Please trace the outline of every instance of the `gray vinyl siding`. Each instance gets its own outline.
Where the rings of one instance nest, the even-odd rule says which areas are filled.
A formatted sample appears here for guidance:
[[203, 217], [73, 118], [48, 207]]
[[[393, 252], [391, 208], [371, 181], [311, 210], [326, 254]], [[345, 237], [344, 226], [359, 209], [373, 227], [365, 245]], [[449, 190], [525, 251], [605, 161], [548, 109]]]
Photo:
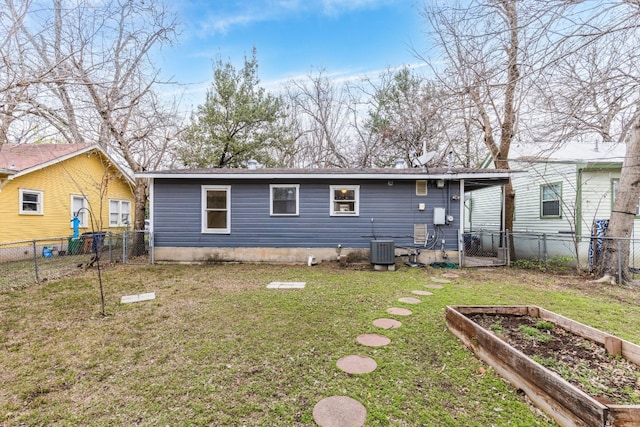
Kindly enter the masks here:
[[[415, 191], [415, 180], [395, 181], [390, 186], [387, 180], [299, 180], [228, 180], [162, 179], [156, 178], [154, 182], [153, 218], [155, 247], [335, 247], [340, 243], [343, 247], [368, 248], [372, 238], [393, 239], [396, 245], [413, 246], [413, 224], [426, 224], [430, 234], [434, 233], [433, 207], [444, 207], [455, 219], [453, 223], [440, 227], [440, 234], [446, 243], [445, 249], [456, 250], [458, 238], [459, 202], [451, 200], [451, 196], [458, 193], [458, 182], [452, 182], [449, 188], [438, 189], [430, 186], [428, 196], [416, 196]], [[231, 193], [231, 232], [227, 234], [201, 234], [201, 185], [229, 185]], [[330, 216], [330, 185], [360, 185], [359, 217], [342, 217]], [[270, 216], [270, 184], [299, 184], [299, 216]], [[420, 202], [425, 204], [424, 212], [418, 209]]]

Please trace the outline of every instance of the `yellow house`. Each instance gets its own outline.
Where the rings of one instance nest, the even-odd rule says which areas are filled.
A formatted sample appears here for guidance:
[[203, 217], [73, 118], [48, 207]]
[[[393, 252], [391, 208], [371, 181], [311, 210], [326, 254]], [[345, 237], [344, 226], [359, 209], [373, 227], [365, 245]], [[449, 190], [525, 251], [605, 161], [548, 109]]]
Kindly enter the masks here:
[[81, 144], [3, 144], [0, 148], [0, 243], [16, 242], [37, 239], [71, 236], [73, 232], [73, 218], [77, 217], [79, 221], [79, 233], [97, 231], [120, 231], [133, 222], [134, 202], [134, 181], [97, 145]]

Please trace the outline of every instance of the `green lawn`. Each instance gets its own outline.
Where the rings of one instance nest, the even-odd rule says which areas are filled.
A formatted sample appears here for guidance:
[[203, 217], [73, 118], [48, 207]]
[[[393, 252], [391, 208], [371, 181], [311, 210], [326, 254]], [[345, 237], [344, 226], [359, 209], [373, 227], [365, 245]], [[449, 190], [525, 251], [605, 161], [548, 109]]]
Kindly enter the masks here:
[[[394, 272], [357, 271], [326, 264], [315, 266], [232, 264], [228, 265], [192, 265], [120, 266], [102, 271], [108, 317], [101, 316], [99, 287], [95, 271], [44, 285], [0, 293], [0, 424], [8, 426], [82, 425], [91, 426], [122, 425], [167, 426], [211, 425], [218, 426], [313, 426], [312, 409], [319, 400], [334, 395], [348, 395], [360, 401], [368, 410], [366, 426], [551, 426], [555, 424], [530, 407], [524, 397], [478, 360], [445, 328], [444, 313], [446, 305], [475, 304], [535, 304], [634, 342], [640, 342], [638, 290], [587, 283], [584, 278], [562, 277], [505, 269], [462, 270], [460, 277], [414, 306], [398, 302], [397, 298], [409, 296], [442, 271], [402, 267]], [[351, 353], [373, 357], [379, 365], [373, 373], [351, 376], [336, 368], [336, 360]], [[378, 332], [393, 339], [390, 345], [378, 348], [365, 347], [356, 342], [357, 335]], [[155, 291], [155, 301], [120, 305], [120, 296]], [[371, 324], [374, 318], [394, 317], [403, 323], [398, 330], [382, 331]], [[265, 288], [270, 281], [305, 281], [306, 289], [274, 290]], [[404, 317], [388, 315], [385, 310], [391, 306], [410, 308], [414, 315]]]

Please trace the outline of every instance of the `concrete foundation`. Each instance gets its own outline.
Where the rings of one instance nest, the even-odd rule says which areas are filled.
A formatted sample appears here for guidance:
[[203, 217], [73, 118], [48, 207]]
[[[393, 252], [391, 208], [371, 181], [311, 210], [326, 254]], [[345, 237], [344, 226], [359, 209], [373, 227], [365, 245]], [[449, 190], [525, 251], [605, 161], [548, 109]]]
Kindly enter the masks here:
[[[232, 248], [226, 247], [154, 247], [154, 260], [158, 262], [259, 262], [284, 263], [303, 263], [311, 265], [325, 261], [344, 261], [349, 258], [349, 254], [353, 252], [359, 255], [368, 255], [369, 250], [360, 248], [341, 248], [339, 256], [335, 248], [288, 248], [248, 247]], [[428, 265], [434, 262], [449, 262], [458, 263], [459, 255], [458, 251], [448, 251], [445, 258], [442, 251], [423, 251], [418, 257], [417, 261]], [[406, 256], [396, 258], [398, 262], [402, 263], [408, 260]], [[407, 252], [396, 248], [396, 256], [405, 254]], [[385, 265], [385, 270], [390, 269]]]

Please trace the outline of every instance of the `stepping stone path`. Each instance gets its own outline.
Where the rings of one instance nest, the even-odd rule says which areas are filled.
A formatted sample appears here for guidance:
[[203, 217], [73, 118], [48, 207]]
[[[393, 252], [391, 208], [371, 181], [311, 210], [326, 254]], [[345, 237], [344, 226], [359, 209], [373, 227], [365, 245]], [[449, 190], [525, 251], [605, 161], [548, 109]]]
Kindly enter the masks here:
[[372, 347], [378, 347], [387, 345], [391, 343], [391, 339], [383, 335], [377, 334], [365, 334], [358, 336], [356, 340], [361, 344]]
[[366, 409], [361, 403], [354, 399], [347, 396], [333, 396], [324, 399], [317, 403], [313, 409], [313, 417], [315, 422], [322, 427], [360, 427], [364, 425], [367, 413]]
[[377, 367], [377, 362], [373, 359], [369, 357], [360, 355], [349, 355], [339, 359], [336, 364], [338, 368], [350, 374], [363, 374], [373, 372]]
[[459, 278], [460, 276], [458, 274], [454, 273], [444, 273], [440, 275], [443, 277], [452, 279], [453, 278]]
[[267, 288], [272, 289], [301, 289], [305, 288], [306, 282], [272, 282], [267, 285]]
[[[332, 396], [321, 400], [313, 407], [313, 420], [321, 427], [363, 427], [366, 421], [367, 410], [360, 402], [347, 396]], [[348, 374], [365, 374], [373, 372], [377, 367], [377, 362], [372, 358], [361, 355], [350, 355], [340, 358], [336, 363], [337, 367]], [[361, 334], [356, 339], [358, 343], [371, 347], [381, 347], [391, 343], [391, 339], [383, 335], [377, 334]], [[380, 318], [373, 321], [374, 326], [385, 329], [397, 329], [403, 324], [395, 319]], [[411, 310], [404, 308], [392, 307], [385, 310], [390, 314], [400, 316], [408, 316], [412, 314]], [[446, 279], [431, 277], [433, 283], [423, 285], [427, 288], [434, 289], [443, 289], [442, 285], [436, 283], [451, 283]], [[402, 297], [397, 301], [410, 304], [419, 304], [422, 300], [411, 297]], [[414, 290], [411, 294], [426, 296], [434, 295], [431, 291]], [[444, 273], [442, 277], [456, 278], [460, 276], [452, 273]], [[282, 286], [272, 286], [280, 288]]]
[[373, 321], [373, 325], [380, 328], [387, 329], [394, 329], [399, 328], [402, 324], [398, 321], [394, 319], [384, 318], [380, 318]]
[[408, 309], [404, 308], [393, 307], [388, 309], [387, 308], [387, 313], [396, 315], [407, 316], [412, 314], [412, 311]]

